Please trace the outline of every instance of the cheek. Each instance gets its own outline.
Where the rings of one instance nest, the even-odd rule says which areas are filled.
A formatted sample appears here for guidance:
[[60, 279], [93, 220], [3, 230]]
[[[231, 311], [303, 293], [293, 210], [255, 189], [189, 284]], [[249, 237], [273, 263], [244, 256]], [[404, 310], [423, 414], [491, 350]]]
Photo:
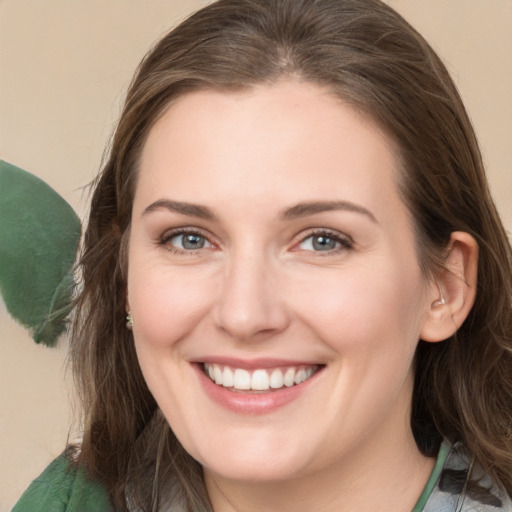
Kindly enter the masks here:
[[374, 265], [353, 269], [335, 269], [321, 280], [312, 276], [311, 280], [296, 281], [294, 288], [287, 292], [295, 301], [294, 309], [303, 322], [311, 327], [328, 344], [337, 351], [354, 350], [359, 352], [388, 350], [389, 346], [410, 353], [416, 346], [424, 316], [424, 292], [423, 279], [417, 267], [407, 269], [400, 265], [383, 267]]
[[134, 333], [136, 338], [155, 349], [163, 349], [177, 342], [194, 328], [206, 314], [211, 305], [212, 293], [215, 288], [214, 277], [204, 272], [187, 272], [186, 268], [181, 269], [151, 268], [141, 266], [129, 274], [129, 281], [128, 292], [130, 299], [130, 305], [134, 322]]

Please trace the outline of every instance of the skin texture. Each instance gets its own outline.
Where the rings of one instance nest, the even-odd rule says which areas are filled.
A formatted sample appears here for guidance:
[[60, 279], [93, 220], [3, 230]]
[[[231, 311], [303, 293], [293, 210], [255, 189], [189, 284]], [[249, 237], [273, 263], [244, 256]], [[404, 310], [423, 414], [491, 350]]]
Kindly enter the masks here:
[[[418, 452], [409, 424], [413, 376], [411, 366], [418, 339], [424, 334], [431, 341], [441, 341], [460, 324], [472, 302], [471, 294], [455, 304], [466, 288], [449, 274], [430, 284], [420, 271], [411, 219], [396, 186], [397, 163], [392, 145], [376, 125], [322, 89], [312, 84], [287, 81], [237, 94], [208, 91], [190, 93], [177, 100], [152, 128], [141, 158], [130, 233], [127, 307], [131, 310], [136, 348], [143, 374], [162, 411], [187, 451], [204, 466], [206, 485], [215, 511], [306, 510], [412, 510], [434, 464]], [[205, 391], [197, 364], [205, 360], [225, 361], [229, 358], [252, 367], [277, 360], [321, 365], [321, 369], [287, 404], [254, 413], [234, 411], [215, 401]], [[472, 269], [475, 249], [465, 234], [453, 234], [450, 255], [459, 275]], [[201, 218], [198, 211], [175, 211], [157, 202], [164, 200], [208, 207], [211, 218]], [[314, 202], [344, 202], [334, 209], [298, 214], [295, 205]], [[198, 235], [201, 249], [184, 248], [181, 228]], [[321, 234], [330, 239], [324, 251], [312, 242]], [[446, 302], [439, 303], [441, 290]]]

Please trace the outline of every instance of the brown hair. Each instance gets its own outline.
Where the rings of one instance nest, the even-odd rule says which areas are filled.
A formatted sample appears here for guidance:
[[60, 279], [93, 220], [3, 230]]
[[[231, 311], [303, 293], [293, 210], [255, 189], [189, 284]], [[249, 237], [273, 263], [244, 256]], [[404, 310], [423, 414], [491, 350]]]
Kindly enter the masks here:
[[127, 501], [145, 510], [155, 509], [164, 483], [172, 488], [174, 502], [181, 500], [188, 511], [210, 510], [199, 465], [185, 452], [158, 410], [141, 374], [130, 332], [125, 328], [126, 248], [139, 154], [151, 127], [174, 98], [196, 89], [242, 90], [261, 83], [271, 83], [287, 76], [329, 87], [332, 92], [373, 118], [397, 144], [401, 165], [400, 186], [416, 225], [419, 259], [426, 276], [443, 265], [443, 251], [453, 230], [469, 232], [480, 246], [477, 300], [467, 320], [452, 339], [436, 344], [419, 342], [415, 364], [412, 427], [420, 450], [427, 455], [435, 455], [441, 437], [462, 441], [483, 467], [512, 493], [512, 452], [510, 442], [512, 419], [512, 316], [511, 249], [489, 192], [479, 150], [471, 123], [448, 72], [429, 45], [405, 20], [379, 0], [221, 0], [202, 9], [165, 36], [143, 60], [133, 81], [104, 167], [96, 183], [80, 267], [84, 279], [71, 340], [71, 357], [85, 412], [85, 433], [78, 461], [108, 488], [114, 506], [125, 511]]

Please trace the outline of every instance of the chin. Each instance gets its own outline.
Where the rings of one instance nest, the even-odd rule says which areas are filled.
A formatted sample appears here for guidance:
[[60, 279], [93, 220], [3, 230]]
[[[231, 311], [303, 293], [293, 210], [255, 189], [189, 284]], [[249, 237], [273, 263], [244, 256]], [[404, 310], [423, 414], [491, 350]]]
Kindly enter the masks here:
[[304, 448], [304, 444], [290, 438], [289, 432], [285, 440], [282, 431], [274, 434], [266, 430], [264, 437], [256, 433], [231, 431], [220, 437], [209, 437], [210, 441], [206, 441], [205, 445], [197, 444], [193, 447], [187, 446], [186, 439], [183, 447], [208, 471], [227, 479], [241, 481], [264, 482], [290, 479], [305, 473], [310, 466], [307, 462], [311, 459]]
[[233, 460], [229, 459], [221, 461], [217, 461], [210, 465], [203, 465], [205, 471], [219, 476], [225, 479], [242, 482], [263, 483], [282, 481], [292, 479], [300, 476], [302, 472], [296, 463], [284, 461], [279, 458], [274, 457], [268, 460], [249, 460], [239, 456]]

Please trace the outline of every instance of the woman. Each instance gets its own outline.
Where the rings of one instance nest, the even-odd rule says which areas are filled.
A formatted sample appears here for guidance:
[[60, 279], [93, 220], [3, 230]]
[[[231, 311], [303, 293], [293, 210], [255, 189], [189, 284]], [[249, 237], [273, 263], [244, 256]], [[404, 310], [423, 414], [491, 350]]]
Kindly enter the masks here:
[[491, 199], [472, 127], [448, 72], [425, 41], [396, 13], [377, 0], [227, 0], [205, 7], [166, 36], [144, 59], [131, 86], [106, 164], [96, 184], [81, 264], [83, 283], [73, 329], [71, 358], [86, 411], [84, 439], [78, 450], [57, 462], [41, 481], [64, 480], [78, 509], [87, 510], [90, 495], [117, 510], [276, 510], [510, 510], [512, 488], [510, 347], [511, 339], [511, 253], [507, 238]]

